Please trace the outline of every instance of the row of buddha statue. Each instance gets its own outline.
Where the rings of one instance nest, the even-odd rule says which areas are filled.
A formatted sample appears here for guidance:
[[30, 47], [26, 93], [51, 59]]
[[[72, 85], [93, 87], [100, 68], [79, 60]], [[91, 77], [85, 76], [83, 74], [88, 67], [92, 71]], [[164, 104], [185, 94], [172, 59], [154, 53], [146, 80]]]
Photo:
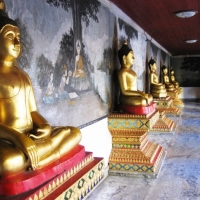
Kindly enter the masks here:
[[175, 92], [180, 91], [179, 84], [179, 83], [175, 81], [174, 70], [171, 70], [171, 80], [169, 80], [168, 72], [167, 67], [163, 65], [162, 69], [163, 73], [163, 83], [159, 82], [159, 78], [156, 72], [157, 67], [155, 61], [152, 57], [148, 63], [148, 64], [150, 71], [149, 79], [150, 81], [150, 94], [144, 93], [143, 91], [139, 91], [137, 88], [137, 75], [131, 68], [134, 62], [134, 54], [133, 50], [129, 48], [126, 41], [124, 41], [122, 46], [120, 50], [118, 51], [118, 55], [121, 67], [121, 68], [118, 72], [118, 77], [120, 88], [120, 92], [119, 103], [123, 105], [134, 106], [145, 106], [150, 105], [153, 100], [153, 98], [161, 98], [166, 97], [168, 93], [166, 92]]
[[[78, 145], [81, 139], [81, 133], [79, 129], [75, 127], [56, 127], [52, 128], [46, 119], [38, 112], [33, 92], [33, 88], [28, 74], [18, 67], [17, 59], [21, 53], [20, 32], [18, 25], [14, 20], [10, 19], [6, 13], [4, 13], [4, 6], [1, 5], [0, 20], [0, 78], [1, 82], [0, 93], [0, 106], [1, 110], [0, 115], [0, 177], [9, 176], [28, 170], [34, 170], [39, 169], [57, 160], [67, 153], [77, 145]], [[178, 86], [178, 84], [173, 77], [171, 82], [169, 82], [166, 75], [164, 75], [165, 84], [159, 83], [157, 74], [156, 73], [156, 63], [152, 58], [149, 63], [149, 67], [151, 71], [150, 76], [150, 94], [137, 90], [137, 75], [131, 68], [134, 62], [134, 54], [133, 50], [129, 48], [125, 41], [118, 53], [121, 66], [118, 75], [120, 86], [120, 95], [119, 100], [121, 104], [133, 106], [146, 106], [152, 104], [154, 97], [166, 97], [167, 93], [166, 90], [175, 90]], [[167, 73], [166, 69], [162, 70]]]

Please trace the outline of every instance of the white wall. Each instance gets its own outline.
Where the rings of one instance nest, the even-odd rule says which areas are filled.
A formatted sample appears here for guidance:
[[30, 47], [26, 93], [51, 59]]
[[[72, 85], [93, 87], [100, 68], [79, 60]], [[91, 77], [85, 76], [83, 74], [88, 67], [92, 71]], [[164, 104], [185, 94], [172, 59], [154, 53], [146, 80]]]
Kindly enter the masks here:
[[105, 167], [107, 167], [110, 154], [112, 147], [112, 138], [110, 133], [108, 129], [108, 119], [106, 118], [103, 119], [93, 124], [82, 129], [81, 130], [82, 135], [82, 139], [80, 143], [81, 145], [85, 146], [85, 150], [88, 151], [93, 152], [94, 157], [103, 157], [105, 161]]
[[200, 97], [200, 87], [182, 87], [182, 92], [179, 96], [180, 99], [199, 99]]

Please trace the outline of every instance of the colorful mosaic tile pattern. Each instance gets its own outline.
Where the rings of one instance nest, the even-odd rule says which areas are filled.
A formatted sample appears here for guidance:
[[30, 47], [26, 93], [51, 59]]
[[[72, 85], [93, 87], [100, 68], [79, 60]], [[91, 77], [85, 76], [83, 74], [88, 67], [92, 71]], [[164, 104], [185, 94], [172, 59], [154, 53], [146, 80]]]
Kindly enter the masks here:
[[126, 114], [110, 115], [108, 118], [108, 129], [144, 129], [146, 130], [149, 129], [155, 124], [159, 117], [159, 112], [154, 112], [151, 116], [147, 118], [146, 116], [140, 116], [136, 117], [133, 115], [131, 115], [135, 117], [129, 117], [130, 116], [129, 114], [125, 115]]
[[[60, 200], [60, 199], [67, 200], [79, 200], [83, 199], [100, 183], [104, 176], [104, 162], [103, 158], [91, 158], [91, 163], [86, 166], [78, 171], [73, 172], [70, 174], [66, 174], [66, 172], [63, 173], [44, 186], [27, 199], [30, 200], [41, 200], [46, 198]], [[65, 189], [62, 188], [64, 187]]]
[[171, 105], [173, 101], [172, 101], [171, 97], [168, 96], [164, 98], [154, 98], [154, 102], [156, 102], [156, 108], [161, 107], [159, 108], [163, 107], [166, 108], [170, 106]]
[[122, 171], [135, 172], [142, 172], [153, 173], [155, 171], [155, 167], [153, 166], [144, 165], [132, 164], [125, 164], [113, 163], [109, 163], [109, 166], [110, 170], [118, 170]]
[[172, 98], [168, 96], [165, 98], [154, 98], [154, 100], [156, 103], [156, 109], [160, 112], [161, 112], [165, 111], [167, 115], [180, 115], [181, 113], [181, 109], [177, 107], [176, 108], [173, 104], [174, 100], [172, 100]]
[[160, 146], [150, 142], [148, 142], [145, 148], [141, 150], [137, 151], [132, 149], [114, 149], [112, 150], [109, 162], [109, 167], [111, 171], [115, 170], [119, 171], [120, 170], [128, 172], [155, 172], [156, 168], [160, 158], [163, 153], [163, 149]]

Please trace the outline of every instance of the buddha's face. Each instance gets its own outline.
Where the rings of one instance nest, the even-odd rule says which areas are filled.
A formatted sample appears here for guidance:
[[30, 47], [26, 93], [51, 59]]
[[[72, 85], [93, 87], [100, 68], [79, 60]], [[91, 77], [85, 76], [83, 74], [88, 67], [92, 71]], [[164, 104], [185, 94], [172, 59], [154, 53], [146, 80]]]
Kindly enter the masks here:
[[151, 71], [156, 71], [157, 65], [156, 67], [156, 63], [152, 64], [154, 65], [150, 64]]
[[168, 71], [166, 67], [163, 71], [165, 75], [166, 74], [167, 74]]
[[171, 71], [171, 75], [174, 75], [174, 71]]
[[11, 25], [6, 25], [1, 29], [0, 34], [0, 59], [6, 61], [11, 61], [17, 58], [20, 54], [21, 47], [20, 42], [20, 37], [19, 28], [15, 26]]
[[127, 56], [124, 57], [125, 61], [124, 64], [127, 66], [132, 66], [134, 62], [134, 58], [135, 60], [133, 51], [130, 51]]

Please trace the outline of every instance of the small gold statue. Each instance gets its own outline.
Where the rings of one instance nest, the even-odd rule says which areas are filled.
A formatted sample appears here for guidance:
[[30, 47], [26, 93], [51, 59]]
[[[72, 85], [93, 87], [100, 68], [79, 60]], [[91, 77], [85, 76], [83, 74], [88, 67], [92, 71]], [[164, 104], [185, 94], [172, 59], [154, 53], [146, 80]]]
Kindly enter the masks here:
[[162, 66], [163, 76], [163, 81], [166, 87], [167, 91], [175, 91], [174, 85], [171, 83], [170, 84], [168, 73], [167, 75], [168, 71], [168, 70], [166, 66], [164, 65]]
[[179, 83], [175, 80], [174, 71], [171, 67], [170, 74], [170, 81], [174, 86], [175, 88], [179, 88]]
[[15, 65], [17, 59], [20, 54], [21, 49], [20, 38], [20, 32], [17, 23], [5, 15], [0, 15], [0, 110], [1, 108], [0, 117], [0, 177], [4, 176], [13, 175], [25, 170], [30, 169], [34, 170], [40, 168], [49, 164], [66, 154], [80, 142], [81, 138], [81, 134], [79, 129], [74, 127], [58, 127], [52, 128], [48, 122], [40, 115], [37, 109], [32, 86], [29, 76], [21, 69]]
[[120, 50], [118, 51], [118, 55], [121, 66], [121, 68], [118, 72], [118, 76], [120, 87], [120, 99], [119, 97], [120, 104], [124, 105], [145, 106], [150, 105], [153, 100], [153, 98], [151, 94], [147, 94], [137, 89], [137, 76], [136, 74], [131, 68], [134, 62], [134, 55], [133, 50], [129, 48], [125, 40]]
[[151, 93], [153, 97], [157, 98], [166, 97], [167, 95], [166, 89], [164, 84], [160, 83], [158, 79], [158, 77], [156, 73], [156, 68], [157, 68], [155, 60], [152, 58], [151, 58], [148, 64], [149, 65], [150, 73], [150, 93]]

